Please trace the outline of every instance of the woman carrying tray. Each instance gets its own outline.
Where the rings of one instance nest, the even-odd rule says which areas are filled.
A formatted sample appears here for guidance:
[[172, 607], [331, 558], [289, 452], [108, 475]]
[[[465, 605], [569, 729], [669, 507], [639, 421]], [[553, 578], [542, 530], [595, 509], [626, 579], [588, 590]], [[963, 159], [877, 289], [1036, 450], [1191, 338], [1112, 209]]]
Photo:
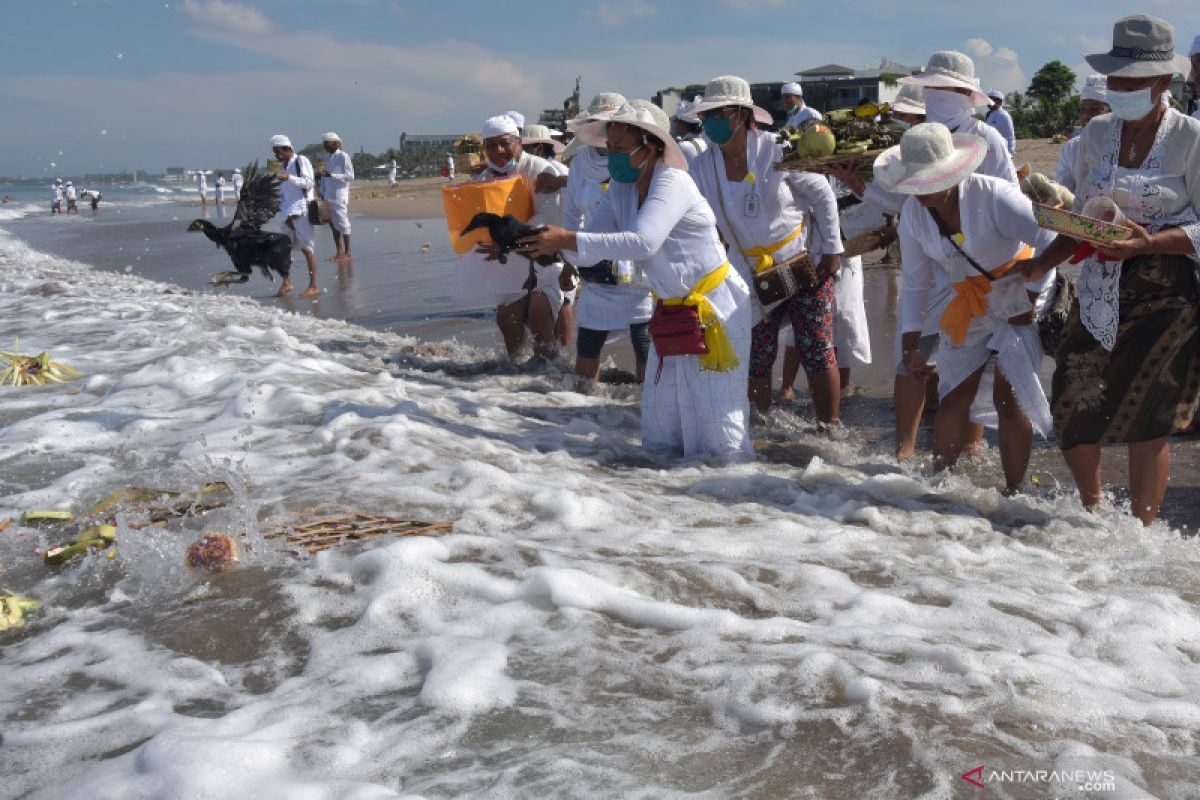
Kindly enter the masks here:
[[[1115, 23], [1111, 52], [1086, 56], [1089, 65], [1107, 76], [1107, 99], [1113, 113], [1095, 117], [1083, 131], [1074, 167], [1077, 212], [1091, 198], [1112, 198], [1134, 233], [1126, 240], [1104, 244], [1082, 262], [1077, 299], [1057, 353], [1052, 395], [1055, 432], [1086, 507], [1096, 507], [1101, 497], [1100, 445], [1120, 442], [1128, 445], [1131, 511], [1146, 525], [1155, 520], [1169, 480], [1170, 454], [1167, 436], [1193, 419], [1200, 396], [1200, 294], [1197, 289], [1197, 256], [1200, 248], [1200, 123], [1159, 102], [1176, 72], [1187, 73], [1188, 59], [1175, 55], [1173, 26], [1151, 16], [1135, 15]], [[1071, 252], [1076, 242], [1060, 235], [1048, 252], [1030, 266], [1031, 275]]]
[[[659, 303], [650, 324], [654, 338], [649, 361], [655, 376], [647, 374], [642, 397], [643, 446], [680, 453], [686, 457], [703, 456], [730, 461], [752, 455], [747, 429], [749, 411], [745, 388], [750, 345], [750, 301], [748, 287], [727, 259], [716, 228], [713, 213], [687, 173], [687, 161], [667, 130], [649, 111], [625, 105], [606, 119], [578, 126], [576, 135], [594, 147], [607, 147], [611, 184], [581, 233], [554, 227], [522, 241], [522, 252], [534, 256], [573, 250], [575, 263], [586, 266], [604, 261], [630, 260], [639, 267]], [[685, 320], [694, 308], [692, 337], [702, 337], [703, 347], [690, 350], [695, 354], [654, 358], [664, 345], [677, 346], [683, 334], [668, 341], [665, 323], [662, 334], [656, 332], [656, 321]]]
[[702, 119], [706, 137], [715, 145], [690, 163], [690, 173], [715, 213], [720, 231], [729, 247], [730, 259], [744, 280], [752, 282], [757, 274], [778, 265], [784, 265], [808, 252], [818, 276], [815, 285], [803, 286], [790, 297], [763, 310], [762, 319], [753, 328], [749, 372], [749, 396], [757, 408], [765, 412], [771, 405], [771, 372], [779, 349], [778, 332], [784, 317], [789, 317], [812, 392], [815, 413], [822, 422], [838, 422], [840, 407], [840, 383], [833, 341], [833, 309], [842, 248], [836, 200], [827, 178], [816, 174], [773, 169], [784, 155], [773, 134], [755, 129], [755, 122], [769, 123], [770, 115], [753, 103], [748, 82], [735, 76], [721, 76], [709, 81], [696, 111]]
[[[1014, 184], [997, 178], [972, 174], [987, 155], [987, 143], [971, 134], [952, 134], [940, 123], [922, 123], [905, 132], [900, 144], [882, 153], [874, 164], [875, 177], [884, 189], [909, 196], [903, 206], [898, 231], [903, 263], [900, 305], [903, 362], [910, 375], [925, 377], [931, 370], [920, 342], [937, 272], [951, 288], [951, 298], [940, 315], [937, 363], [940, 403], [934, 424], [934, 450], [941, 466], [952, 467], [973, 437], [970, 418], [988, 365], [995, 359], [994, 383], [991, 393], [997, 417], [984, 419], [998, 429], [1006, 491], [1017, 491], [1023, 482], [1031, 450], [1033, 429], [1048, 437], [1051, 428], [1050, 407], [1036, 375], [1043, 355], [1034, 320], [1035, 310], [1044, 306], [1055, 277], [1053, 270], [1028, 285], [1018, 266], [1054, 239], [1037, 225], [1030, 202]], [[986, 407], [987, 395], [978, 398]]]

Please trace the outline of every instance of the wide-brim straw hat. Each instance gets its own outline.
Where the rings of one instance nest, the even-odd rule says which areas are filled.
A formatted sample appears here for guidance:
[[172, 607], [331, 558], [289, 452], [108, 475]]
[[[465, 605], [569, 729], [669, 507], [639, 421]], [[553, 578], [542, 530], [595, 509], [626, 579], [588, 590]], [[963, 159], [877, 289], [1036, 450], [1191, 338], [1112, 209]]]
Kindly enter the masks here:
[[913, 84], [927, 87], [944, 89], [951, 88], [965, 88], [972, 91], [972, 97], [975, 106], [990, 104], [988, 96], [981, 91], [979, 81], [975, 74], [974, 62], [965, 54], [955, 51], [937, 51], [931, 55], [924, 70], [916, 75], [906, 76], [899, 79], [900, 84]]
[[915, 84], [901, 84], [897, 95], [891, 104], [892, 111], [909, 114], [920, 115], [926, 115], [923, 86]]
[[654, 115], [647, 109], [625, 104], [616, 111], [604, 117], [581, 125], [576, 130], [577, 140], [581, 140], [590, 146], [607, 148], [607, 128], [610, 123], [619, 123], [643, 130], [661, 141], [664, 147], [663, 160], [668, 166], [687, 171], [687, 160], [678, 145], [671, 136], [666, 124], [655, 119]]
[[985, 139], [971, 134], [952, 134], [946, 126], [939, 123], [921, 123], [904, 132], [899, 145], [889, 148], [874, 161], [873, 169], [876, 180], [885, 191], [908, 195], [927, 195], [946, 190], [961, 183], [977, 169], [988, 153], [988, 145]]
[[566, 147], [563, 143], [552, 138], [548, 127], [540, 124], [531, 124], [526, 126], [521, 142], [523, 146], [535, 144], [548, 144], [552, 146], [555, 153], [562, 153]]
[[1085, 55], [1086, 62], [1098, 72], [1111, 77], [1151, 77], [1179, 73], [1187, 77], [1191, 68], [1190, 59], [1174, 52], [1174, 28], [1170, 23], [1152, 16], [1140, 14], [1121, 18], [1113, 25], [1113, 43], [1109, 53]]
[[601, 117], [615, 111], [628, 102], [623, 95], [613, 92], [603, 92], [598, 94], [592, 99], [587, 108], [581, 111], [579, 115], [566, 122], [566, 126], [569, 131], [575, 131], [578, 126], [585, 123], [595, 121]]
[[704, 93], [698, 103], [693, 106], [692, 112], [697, 115], [711, 110], [731, 106], [750, 108], [757, 122], [769, 125], [774, 123], [773, 117], [764, 109], [754, 104], [748, 82], [738, 76], [719, 76], [707, 82]]
[[691, 101], [685, 100], [680, 100], [674, 115], [676, 119], [687, 124], [700, 124], [700, 119], [695, 111], [695, 107], [700, 101], [700, 97], [696, 97]]

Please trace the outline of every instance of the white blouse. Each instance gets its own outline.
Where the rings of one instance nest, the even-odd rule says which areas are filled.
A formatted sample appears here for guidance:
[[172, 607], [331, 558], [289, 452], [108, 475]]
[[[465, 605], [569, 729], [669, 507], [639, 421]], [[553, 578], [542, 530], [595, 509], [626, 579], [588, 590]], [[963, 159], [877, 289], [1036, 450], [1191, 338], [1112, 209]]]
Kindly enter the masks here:
[[[586, 266], [605, 260], [628, 260], [637, 263], [654, 294], [662, 299], [686, 296], [703, 277], [723, 264], [728, 259], [719, 238], [713, 213], [688, 173], [658, 162], [645, 201], [639, 209], [636, 185], [613, 182], [583, 232], [577, 234], [577, 263]], [[722, 322], [728, 320], [737, 308], [735, 298], [724, 282], [707, 295]]]
[[[1159, 126], [1154, 142], [1141, 165], [1135, 169], [1118, 167], [1122, 120], [1111, 114], [1096, 116], [1079, 136], [1080, 143], [1074, 165], [1077, 212], [1092, 197], [1111, 197], [1128, 218], [1155, 233], [1169, 227], [1180, 227], [1190, 239], [1195, 253], [1200, 254], [1200, 152], [1200, 121], [1168, 108]], [[1119, 282], [1122, 262], [1105, 262], [1094, 256], [1083, 262], [1078, 285], [1082, 322], [1098, 341], [1109, 351], [1114, 346], [1119, 318]]]
[[[1054, 234], [1039, 227], [1033, 215], [1031, 204], [1015, 184], [994, 177], [975, 174], [959, 185], [960, 218], [963, 237], [962, 248], [982, 269], [990, 271], [1014, 259], [1027, 243], [1040, 253], [1055, 239]], [[929, 299], [934, 287], [937, 269], [942, 272], [949, 286], [980, 274], [941, 232], [932, 216], [916, 197], [910, 197], [904, 205], [898, 230], [903, 263], [900, 311], [902, 333], [922, 331], [929, 309]], [[993, 287], [987, 316], [972, 319], [967, 338], [1030, 309], [1028, 297], [1022, 290], [1001, 294]], [[1040, 280], [1023, 285], [1030, 291], [1040, 292], [1054, 280], [1054, 270]]]
[[723, 153], [720, 147], [711, 148], [690, 163], [689, 173], [715, 213], [719, 229], [729, 247], [730, 261], [748, 283], [752, 281], [754, 257], [741, 254], [743, 249], [768, 246], [785, 239], [800, 225], [807, 226], [804, 232], [771, 255], [778, 264], [805, 250], [811, 251], [814, 263], [827, 254], [841, 254], [843, 250], [836, 199], [827, 178], [811, 173], [775, 170], [773, 165], [782, 159], [783, 151], [772, 133], [751, 130], [747, 136], [747, 162], [749, 173], [745, 180], [732, 182], [727, 179]]
[[605, 194], [603, 185], [609, 178], [606, 158], [593, 147], [586, 147], [572, 159], [569, 166], [568, 183], [563, 192], [563, 218], [562, 227], [576, 232], [581, 229], [591, 209], [599, 205]]

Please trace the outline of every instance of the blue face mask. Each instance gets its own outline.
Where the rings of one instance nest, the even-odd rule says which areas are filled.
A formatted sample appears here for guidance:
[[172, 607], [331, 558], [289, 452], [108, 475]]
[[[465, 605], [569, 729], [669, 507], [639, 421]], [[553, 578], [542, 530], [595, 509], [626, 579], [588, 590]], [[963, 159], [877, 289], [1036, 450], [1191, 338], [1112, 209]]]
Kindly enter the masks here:
[[705, 118], [702, 123], [704, 135], [712, 142], [717, 145], [721, 145], [727, 142], [732, 138], [734, 133], [732, 124], [727, 117], [720, 115], [713, 115]]
[[506, 174], [516, 168], [517, 164], [516, 159], [510, 159], [510, 161], [503, 165], [497, 165], [488, 158], [488, 164], [492, 171], [502, 174]]
[[612, 180], [626, 184], [634, 184], [642, 174], [643, 167], [631, 165], [631, 156], [642, 148], [640, 146], [629, 153], [608, 152], [607, 157], [608, 170]]

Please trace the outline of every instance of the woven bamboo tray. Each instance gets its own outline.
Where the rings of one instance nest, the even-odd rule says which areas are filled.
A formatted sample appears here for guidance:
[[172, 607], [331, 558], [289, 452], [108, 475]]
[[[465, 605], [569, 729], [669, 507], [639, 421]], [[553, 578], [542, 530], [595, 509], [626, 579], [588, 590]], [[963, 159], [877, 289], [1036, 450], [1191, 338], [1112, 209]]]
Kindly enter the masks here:
[[773, 165], [775, 169], [781, 171], [804, 171], [824, 174], [828, 174], [831, 168], [837, 168], [853, 169], [860, 172], [871, 172], [874, 160], [887, 149], [882, 148], [851, 153], [835, 153], [829, 156], [804, 158], [787, 158]]
[[288, 545], [315, 553], [343, 544], [387, 536], [440, 535], [452, 532], [453, 522], [425, 522], [357, 512], [326, 513], [322, 516], [280, 526], [264, 532], [263, 536], [268, 539], [284, 539]]

